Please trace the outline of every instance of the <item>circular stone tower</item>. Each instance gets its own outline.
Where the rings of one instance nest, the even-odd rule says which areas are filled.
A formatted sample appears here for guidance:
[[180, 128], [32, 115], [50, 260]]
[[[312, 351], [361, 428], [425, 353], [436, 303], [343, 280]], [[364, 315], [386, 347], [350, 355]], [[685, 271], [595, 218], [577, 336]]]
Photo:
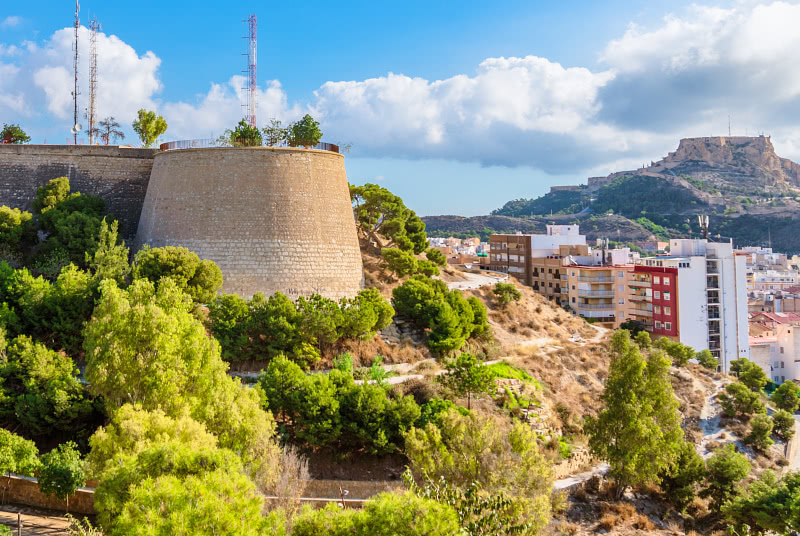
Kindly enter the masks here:
[[334, 152], [308, 149], [259, 147], [255, 148], [213, 148], [164, 151], [156, 155], [138, 228], [136, 247], [185, 246], [201, 258], [216, 262], [224, 274], [223, 292], [249, 297], [258, 291], [268, 295], [280, 291], [292, 298], [318, 293], [329, 298], [352, 296], [361, 288], [363, 273], [359, 246], [342, 155]]

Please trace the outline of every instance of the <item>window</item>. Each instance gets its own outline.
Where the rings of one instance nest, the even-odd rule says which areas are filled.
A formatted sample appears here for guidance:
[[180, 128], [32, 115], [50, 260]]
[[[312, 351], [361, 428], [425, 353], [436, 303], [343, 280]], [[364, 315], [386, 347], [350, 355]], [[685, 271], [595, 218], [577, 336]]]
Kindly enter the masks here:
[[663, 299], [666, 301], [670, 301], [671, 296], [670, 293], [671, 292], [663, 292]]
[[571, 298], [572, 302], [573, 303], [577, 302], [576, 301], [576, 298], [574, 297]]
[[572, 285], [572, 290], [575, 290], [576, 289], [575, 285]]
[[781, 382], [785, 382], [785, 376], [781, 376]]
[[624, 277], [624, 272], [620, 272], [622, 271], [618, 272], [618, 277], [620, 278]]
[[785, 367], [784, 361], [781, 361], [780, 367], [783, 368]]
[[658, 276], [654, 276], [653, 279], [653, 283], [656, 284], [660, 284], [660, 277]]
[[620, 299], [619, 298], [618, 303], [621, 305], [625, 303], [625, 300], [624, 299]]
[[660, 291], [653, 291], [653, 298], [656, 299], [660, 299], [661, 295]]
[[780, 353], [783, 354], [784, 354], [784, 347], [781, 346], [780, 349]]
[[624, 289], [625, 287], [621, 285], [617, 287], [619, 292], [624, 292]]
[[576, 272], [574, 271], [573, 270], [571, 274], [573, 277], [576, 276]]
[[670, 279], [668, 277], [664, 277], [663, 280], [663, 284], [666, 285], [670, 285]]
[[663, 324], [659, 321], [655, 321], [654, 323], [655, 329], [661, 329], [662, 325]]
[[671, 331], [671, 322], [665, 322], [664, 325], [664, 329], [668, 331]]
[[664, 306], [664, 314], [667, 315], [671, 315], [671, 307], [667, 306]]
[[654, 308], [654, 313], [657, 314], [661, 314], [661, 306], [657, 305], [655, 305]]

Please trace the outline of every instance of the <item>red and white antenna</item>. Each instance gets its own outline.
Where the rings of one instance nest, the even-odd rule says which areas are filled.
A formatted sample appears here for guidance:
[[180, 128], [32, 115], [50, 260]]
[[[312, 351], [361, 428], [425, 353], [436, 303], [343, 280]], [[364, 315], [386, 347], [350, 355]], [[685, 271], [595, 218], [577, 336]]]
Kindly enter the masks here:
[[255, 13], [242, 21], [248, 24], [248, 35], [243, 37], [249, 41], [248, 51], [243, 55], [247, 55], [247, 70], [242, 73], [247, 73], [248, 79], [248, 86], [243, 90], [247, 90], [246, 103], [242, 105], [245, 109], [245, 118], [251, 127], [256, 127], [256, 115], [257, 105], [256, 98], [257, 76], [257, 19]]

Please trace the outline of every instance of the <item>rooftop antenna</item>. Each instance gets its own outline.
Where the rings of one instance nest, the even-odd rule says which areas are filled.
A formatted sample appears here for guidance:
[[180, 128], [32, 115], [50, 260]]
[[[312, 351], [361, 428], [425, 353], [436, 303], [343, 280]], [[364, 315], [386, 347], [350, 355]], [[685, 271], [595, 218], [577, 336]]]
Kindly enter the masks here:
[[256, 111], [257, 107], [256, 98], [257, 73], [256, 69], [257, 65], [257, 18], [254, 13], [246, 19], [242, 21], [248, 24], [248, 35], [242, 37], [248, 40], [248, 51], [242, 55], [247, 55], [247, 70], [242, 72], [247, 73], [248, 79], [248, 86], [242, 89], [248, 91], [246, 103], [242, 105], [246, 111], [245, 116], [247, 121], [251, 127], [256, 127]]
[[90, 92], [88, 116], [88, 128], [89, 144], [92, 145], [95, 140], [97, 115], [96, 108], [97, 76], [97, 36], [101, 28], [96, 16], [90, 20]]
[[699, 223], [704, 239], [708, 240], [709, 217], [706, 215], [698, 215], [698, 219]]
[[79, 0], [76, 0], [75, 9], [74, 38], [73, 50], [74, 54], [73, 59], [74, 85], [74, 89], [72, 93], [73, 97], [74, 111], [74, 122], [71, 131], [74, 137], [74, 144], [77, 145], [77, 136], [82, 128], [78, 121], [78, 111], [77, 98], [79, 94], [78, 87], [78, 37], [80, 25], [79, 14]]

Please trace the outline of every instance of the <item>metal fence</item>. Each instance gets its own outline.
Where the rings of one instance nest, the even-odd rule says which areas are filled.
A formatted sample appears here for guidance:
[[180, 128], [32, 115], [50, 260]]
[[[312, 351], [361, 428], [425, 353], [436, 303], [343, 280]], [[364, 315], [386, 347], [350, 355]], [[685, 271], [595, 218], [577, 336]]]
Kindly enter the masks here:
[[[180, 140], [168, 142], [160, 144], [159, 149], [163, 151], [173, 150], [202, 148], [231, 147], [229, 145], [216, 139], [195, 139], [193, 140]], [[340, 147], [335, 144], [325, 142], [322, 142], [310, 147], [312, 149], [340, 153]], [[284, 147], [288, 146], [284, 144], [279, 146]]]

